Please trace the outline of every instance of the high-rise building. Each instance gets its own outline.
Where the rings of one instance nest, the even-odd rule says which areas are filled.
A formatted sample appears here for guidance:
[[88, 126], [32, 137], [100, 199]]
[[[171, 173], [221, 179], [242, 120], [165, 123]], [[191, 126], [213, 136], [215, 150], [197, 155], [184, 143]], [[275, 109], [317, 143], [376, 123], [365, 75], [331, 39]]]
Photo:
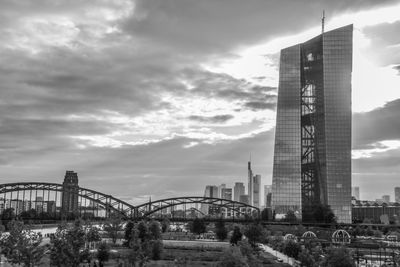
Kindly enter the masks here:
[[395, 202], [400, 203], [400, 187], [395, 187], [394, 192], [395, 190]]
[[251, 167], [251, 161], [249, 161], [248, 164], [248, 190], [249, 202], [252, 206], [253, 200], [253, 173]]
[[[205, 197], [218, 198], [219, 194], [218, 192], [219, 190], [217, 186], [213, 185], [207, 185], [205, 189], [204, 196]], [[214, 208], [212, 205], [206, 204], [201, 204], [201, 212], [204, 214], [213, 214], [214, 212]]]
[[66, 171], [63, 184], [62, 199], [61, 206], [63, 214], [68, 213], [77, 213], [78, 211], [78, 192], [79, 194], [78, 178], [77, 173], [73, 171]]
[[277, 215], [285, 214], [291, 209], [305, 221], [312, 219], [312, 207], [317, 203], [329, 205], [337, 218], [338, 222], [351, 223], [351, 82], [352, 60], [352, 38], [353, 26], [349, 25], [322, 34], [306, 42], [282, 49], [280, 59], [280, 68], [273, 170], [272, 199], [272, 207]]
[[270, 208], [271, 206], [272, 190], [272, 186], [270, 185], [264, 185], [264, 195], [265, 199], [264, 204], [266, 208]]
[[245, 189], [244, 184], [240, 182], [236, 182], [234, 186], [234, 200], [236, 201], [240, 201], [240, 197], [241, 195], [245, 195]]
[[221, 198], [229, 200], [232, 200], [232, 188], [222, 188], [221, 194]]
[[382, 198], [383, 202], [388, 203], [390, 202], [390, 195], [383, 195]]
[[354, 197], [358, 200], [360, 200], [360, 191], [359, 187], [352, 187], [352, 197]]
[[220, 184], [222, 185], [218, 186], [218, 198], [223, 198], [222, 191], [222, 190], [226, 188], [226, 184]]
[[252, 179], [252, 201], [251, 205], [252, 205], [259, 208], [260, 206], [260, 202], [261, 184], [261, 175], [257, 175], [254, 175]]
[[249, 197], [248, 195], [241, 195], [239, 199], [239, 201], [246, 204], [250, 204]]

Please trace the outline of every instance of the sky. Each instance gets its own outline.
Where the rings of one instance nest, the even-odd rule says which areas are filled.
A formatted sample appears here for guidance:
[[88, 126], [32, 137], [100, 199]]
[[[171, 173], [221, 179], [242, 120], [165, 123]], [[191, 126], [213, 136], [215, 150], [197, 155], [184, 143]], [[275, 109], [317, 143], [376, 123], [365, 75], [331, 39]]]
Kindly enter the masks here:
[[400, 186], [400, 24], [400, 1], [384, 0], [293, 1], [285, 0], [92, 0], [29, 0], [0, 0], [0, 183], [31, 181], [62, 183], [66, 169], [78, 172], [80, 186], [97, 190], [135, 204], [146, 202], [150, 196], [154, 199], [177, 196], [203, 195], [205, 185], [226, 183], [228, 187], [237, 182], [247, 183], [247, 162], [251, 154], [253, 171], [262, 175], [262, 184], [271, 184], [280, 49], [305, 41], [321, 33], [321, 13], [325, 9], [327, 30], [354, 23], [352, 93], [353, 123], [353, 185], [360, 186], [361, 198], [373, 200], [387, 194], [393, 195], [393, 186]]

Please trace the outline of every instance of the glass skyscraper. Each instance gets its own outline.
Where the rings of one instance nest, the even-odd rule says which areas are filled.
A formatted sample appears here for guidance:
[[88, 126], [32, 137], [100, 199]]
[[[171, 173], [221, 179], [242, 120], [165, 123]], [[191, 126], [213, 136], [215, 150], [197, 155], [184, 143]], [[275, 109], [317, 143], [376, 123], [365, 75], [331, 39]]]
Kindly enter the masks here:
[[285, 214], [290, 210], [294, 211], [296, 215], [304, 220], [310, 220], [312, 212], [313, 205], [318, 203], [329, 205], [335, 214], [338, 222], [351, 223], [351, 82], [352, 60], [352, 38], [353, 26], [349, 25], [321, 34], [306, 42], [286, 48], [281, 51], [279, 83], [273, 169], [272, 206], [276, 214]]

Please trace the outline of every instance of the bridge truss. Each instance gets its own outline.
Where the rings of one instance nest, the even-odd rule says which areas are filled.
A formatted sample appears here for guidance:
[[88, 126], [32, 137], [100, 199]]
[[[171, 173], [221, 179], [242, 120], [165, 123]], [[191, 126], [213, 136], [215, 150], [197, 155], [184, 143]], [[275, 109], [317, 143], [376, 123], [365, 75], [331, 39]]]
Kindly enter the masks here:
[[[182, 197], [163, 199], [149, 202], [141, 205], [135, 206], [110, 195], [93, 190], [77, 186], [76, 189], [65, 188], [62, 184], [39, 182], [20, 182], [18, 183], [12, 183], [0, 184], [0, 211], [1, 215], [6, 209], [12, 209], [15, 215], [24, 219], [24, 216], [30, 218], [33, 212], [40, 219], [66, 219], [79, 217], [88, 219], [95, 218], [105, 218], [109, 217], [113, 214], [117, 214], [126, 219], [131, 219], [138, 220], [148, 218], [170, 218], [176, 220], [186, 220], [198, 217], [209, 219], [224, 219], [228, 220], [260, 218], [260, 209], [247, 204], [235, 201], [225, 199], [205, 197]], [[75, 207], [72, 210], [68, 210], [63, 206]], [[64, 196], [68, 194], [69, 196], [68, 201]], [[67, 203], [69, 201], [77, 203]]]

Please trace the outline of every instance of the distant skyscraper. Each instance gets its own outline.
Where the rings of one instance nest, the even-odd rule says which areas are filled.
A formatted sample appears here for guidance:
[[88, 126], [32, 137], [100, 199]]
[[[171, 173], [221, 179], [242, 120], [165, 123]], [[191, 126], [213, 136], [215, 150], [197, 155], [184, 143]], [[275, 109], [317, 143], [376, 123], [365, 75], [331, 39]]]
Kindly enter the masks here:
[[248, 195], [241, 195], [239, 201], [246, 204], [250, 204], [249, 197]]
[[251, 161], [249, 161], [248, 164], [248, 190], [249, 202], [252, 206], [253, 200], [253, 173], [251, 167]]
[[382, 199], [385, 203], [389, 203], [390, 201], [390, 195], [384, 195], [383, 194]]
[[[204, 197], [218, 198], [219, 196], [218, 190], [219, 191], [217, 186], [213, 185], [207, 185], [205, 189]], [[207, 214], [205, 215], [210, 214], [210, 208], [212, 211], [213, 207], [208, 204], [201, 204], [201, 209], [202, 213]]]
[[395, 187], [394, 192], [395, 190], [395, 202], [396, 202], [400, 203], [400, 187]]
[[61, 207], [63, 213], [77, 213], [78, 211], [78, 192], [79, 194], [78, 178], [77, 173], [72, 171], [66, 171], [66, 172], [63, 184], [62, 199]]
[[352, 196], [356, 198], [358, 200], [360, 200], [360, 191], [359, 187], [352, 187]]
[[241, 195], [245, 195], [245, 189], [244, 184], [240, 182], [236, 182], [234, 188], [234, 200], [236, 201], [240, 201], [240, 197]]
[[259, 208], [260, 206], [260, 201], [261, 183], [261, 175], [254, 175], [252, 179], [253, 180], [252, 185], [252, 201], [253, 201], [251, 205], [252, 205]]
[[222, 191], [225, 187], [226, 189], [226, 184], [220, 184], [222, 185], [218, 186], [218, 196], [219, 198], [223, 198], [222, 195]]
[[229, 200], [232, 200], [232, 188], [222, 188], [221, 193], [221, 198]]
[[337, 218], [338, 222], [351, 223], [351, 82], [352, 60], [352, 38], [353, 26], [349, 25], [322, 34], [304, 43], [281, 50], [277, 116], [273, 170], [272, 199], [272, 206], [276, 214], [285, 214], [290, 210], [299, 214], [305, 222], [312, 219], [312, 206], [317, 203], [329, 205]]
[[266, 208], [271, 207], [272, 190], [272, 186], [270, 185], [264, 185], [264, 195], [265, 199], [264, 204]]

